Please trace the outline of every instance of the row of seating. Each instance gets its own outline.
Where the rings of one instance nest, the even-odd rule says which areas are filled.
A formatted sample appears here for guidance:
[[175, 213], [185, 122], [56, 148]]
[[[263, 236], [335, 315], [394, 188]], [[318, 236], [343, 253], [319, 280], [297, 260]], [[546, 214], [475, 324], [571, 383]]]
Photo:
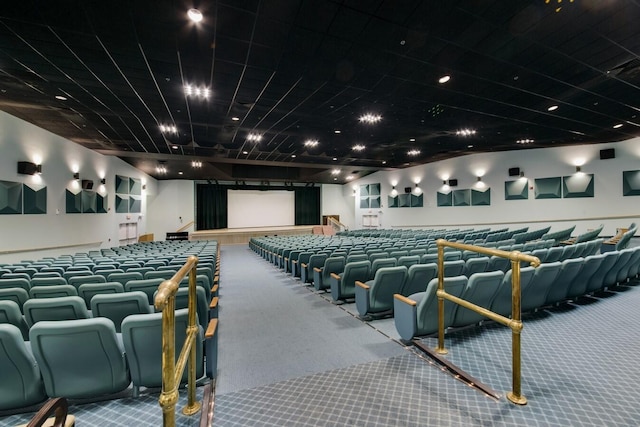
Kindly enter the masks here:
[[[164, 278], [128, 280], [124, 285], [119, 282], [82, 283], [77, 290], [86, 295], [66, 297], [49, 293], [50, 298], [30, 298], [23, 288], [0, 288], [0, 367], [0, 410], [22, 408], [41, 401], [44, 396], [57, 396], [64, 389], [67, 397], [84, 398], [113, 393], [133, 385], [133, 392], [136, 396], [140, 387], [158, 387], [161, 381], [161, 342], [153, 332], [154, 328], [161, 326], [161, 313], [153, 313], [153, 295]], [[201, 242], [193, 243], [171, 242], [171, 245], [145, 244], [141, 251], [140, 244], [93, 253], [93, 257], [121, 257], [128, 252], [133, 257], [151, 254], [156, 258], [171, 256], [170, 261], [179, 257], [202, 254], [204, 263], [215, 262], [214, 282], [210, 281], [209, 274], [198, 274], [197, 299], [197, 318], [200, 323], [203, 340], [198, 340], [198, 361], [204, 361], [202, 347], [206, 346], [206, 372], [209, 377], [215, 377], [217, 369], [217, 296], [219, 257], [217, 242]], [[187, 308], [188, 302], [187, 280], [183, 280], [176, 296], [176, 309]], [[176, 329], [178, 346], [186, 328], [186, 309]], [[112, 341], [111, 330], [115, 333], [118, 351], [104, 349]], [[84, 346], [85, 342], [103, 350], [106, 354], [96, 355]], [[5, 294], [22, 290], [22, 299], [7, 298]], [[76, 290], [72, 285], [33, 286], [30, 290], [63, 286]], [[127, 341], [128, 327], [139, 337]], [[74, 354], [82, 354], [82, 360], [74, 367]], [[87, 254], [76, 254], [71, 261], [86, 259]], [[100, 367], [99, 372], [85, 372], [93, 364]], [[202, 377], [204, 368], [200, 362], [198, 375]], [[42, 350], [36, 350], [37, 340], [42, 342]], [[139, 321], [149, 330], [133, 325]], [[26, 261], [18, 264], [36, 264], [43, 260], [36, 262]], [[59, 362], [56, 372], [48, 372]], [[74, 342], [77, 337], [81, 337], [79, 345]], [[124, 365], [116, 361], [126, 358]], [[61, 356], [66, 351], [66, 359]], [[107, 384], [110, 377], [111, 387]]]
[[[556, 262], [544, 263], [537, 268], [529, 267], [521, 268], [521, 312], [532, 311], [609, 289], [638, 277], [640, 262], [640, 246], [619, 251], [614, 251]], [[477, 273], [468, 278], [463, 276], [445, 278], [444, 284], [446, 292], [479, 305], [504, 316], [511, 316], [511, 270], [498, 279], [498, 275], [491, 273]], [[432, 334], [438, 331], [437, 304], [437, 278], [428, 283], [426, 290], [407, 297], [399, 294], [394, 296], [394, 320], [396, 328], [402, 339], [408, 341], [415, 337]], [[445, 300], [445, 327], [458, 327], [476, 323], [485, 318]]]

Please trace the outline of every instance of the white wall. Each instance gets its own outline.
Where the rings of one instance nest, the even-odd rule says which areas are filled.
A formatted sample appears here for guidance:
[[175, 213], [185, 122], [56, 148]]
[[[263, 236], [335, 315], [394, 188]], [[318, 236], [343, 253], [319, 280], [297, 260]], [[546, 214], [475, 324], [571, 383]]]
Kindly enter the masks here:
[[[146, 202], [143, 196], [142, 214], [115, 214], [115, 174], [138, 178], [148, 187], [142, 193], [152, 194], [156, 192], [156, 180], [118, 158], [102, 155], [0, 111], [0, 180], [33, 184], [38, 183], [47, 187], [47, 213], [39, 215], [0, 215], [0, 262], [11, 262], [45, 255], [31, 253], [34, 249], [66, 246], [70, 248], [58, 250], [64, 253], [74, 253], [76, 245], [82, 252], [93, 248], [117, 246], [120, 222], [138, 222], [138, 234], [146, 233]], [[94, 189], [107, 194], [109, 212], [105, 214], [66, 214], [65, 189], [78, 185], [72, 180], [73, 170], [78, 170], [82, 179], [94, 180]], [[17, 174], [17, 164], [20, 160], [42, 164], [42, 174], [37, 176]], [[102, 177], [107, 180], [103, 189], [99, 182]]]
[[323, 184], [321, 187], [321, 216], [326, 215], [340, 215], [340, 221], [350, 229], [355, 228], [355, 206], [353, 202], [354, 198], [352, 187], [348, 185]]
[[[148, 232], [154, 234], [154, 240], [164, 240], [167, 232], [175, 232], [182, 227], [195, 220], [195, 186], [193, 181], [187, 180], [162, 180], [157, 182], [157, 186], [158, 190], [157, 194], [151, 195], [147, 198], [148, 204]], [[194, 226], [190, 226], [186, 231], [190, 232], [194, 230]]]
[[[622, 171], [640, 169], [640, 137], [625, 142], [475, 154], [400, 170], [377, 172], [353, 183], [358, 186], [371, 183], [381, 183], [382, 208], [370, 210], [358, 208], [359, 188], [355, 200], [350, 201], [355, 208], [354, 228], [362, 228], [362, 215], [371, 213], [378, 214], [383, 228], [398, 227], [425, 227], [446, 228], [484, 226], [495, 228], [502, 226], [520, 227], [528, 224], [531, 231], [552, 224], [552, 230], [560, 230], [576, 224], [575, 235], [605, 223], [604, 235], [614, 235], [617, 227], [627, 226], [631, 221], [640, 222], [640, 197], [622, 196]], [[576, 163], [582, 163], [582, 171], [594, 175], [594, 198], [558, 199], [534, 199], [533, 180], [539, 178], [566, 176], [574, 174]], [[458, 189], [476, 188], [478, 174], [483, 174], [483, 181], [491, 190], [491, 206], [437, 207], [436, 191], [443, 191], [443, 178], [458, 178]], [[424, 193], [424, 208], [387, 208], [387, 198], [394, 184], [399, 192], [403, 192], [405, 187], [414, 187], [417, 181]], [[516, 179], [507, 175], [510, 167], [520, 167], [529, 181], [529, 198], [525, 200], [505, 200], [504, 182]], [[607, 148], [616, 148], [616, 159], [599, 160], [599, 150]]]

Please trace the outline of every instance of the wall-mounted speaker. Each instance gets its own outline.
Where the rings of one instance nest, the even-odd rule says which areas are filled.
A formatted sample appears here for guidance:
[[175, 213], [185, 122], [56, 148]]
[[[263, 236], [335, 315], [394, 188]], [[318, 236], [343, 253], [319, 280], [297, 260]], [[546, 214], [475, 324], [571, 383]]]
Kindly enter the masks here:
[[454, 187], [458, 185], [458, 180], [456, 179], [451, 179], [448, 181], [448, 185], [451, 187]]
[[411, 193], [412, 189], [411, 187], [405, 187], [404, 190], [405, 193]]
[[90, 190], [93, 189], [93, 181], [91, 180], [83, 180], [81, 181], [82, 187], [82, 189], [86, 190]]
[[519, 176], [520, 174], [520, 168], [518, 167], [508, 168], [508, 175], [511, 176]]
[[611, 148], [610, 149], [606, 149], [600, 150], [600, 159], [610, 159], [615, 158], [615, 149]]

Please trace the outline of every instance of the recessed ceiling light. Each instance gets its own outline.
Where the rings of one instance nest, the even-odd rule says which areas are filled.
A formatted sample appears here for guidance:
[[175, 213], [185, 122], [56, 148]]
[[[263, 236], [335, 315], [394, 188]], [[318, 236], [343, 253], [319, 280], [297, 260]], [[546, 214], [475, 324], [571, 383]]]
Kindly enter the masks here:
[[55, 99], [63, 101], [66, 101], [67, 99], [67, 97], [61, 95], [57, 95], [56, 94]]
[[159, 125], [159, 128], [162, 133], [176, 133], [178, 132], [176, 126], [166, 125], [161, 125], [163, 124]]
[[193, 86], [188, 84], [184, 86], [185, 95], [188, 96], [192, 96], [197, 98], [201, 98], [208, 99], [210, 95], [210, 89], [206, 87], [201, 87]]
[[365, 146], [360, 144], [356, 144], [358, 145], [355, 145], [351, 148], [355, 151], [361, 151], [365, 149]]
[[336, 161], [339, 159], [335, 157], [331, 160]]
[[535, 141], [532, 139], [523, 139], [515, 141], [517, 142], [515, 143], [519, 144], [527, 144], [532, 143]]
[[181, 171], [178, 172], [179, 175], [183, 175], [183, 172]]
[[247, 155], [248, 153], [248, 151], [243, 151], [242, 154]]
[[335, 176], [334, 181], [337, 181], [338, 178], [336, 177]]
[[317, 140], [313, 140], [311, 139], [304, 142], [304, 145], [309, 147], [313, 147], [317, 146], [319, 142]]
[[349, 175], [346, 177], [346, 181], [347, 180], [349, 181], [354, 179], [354, 176], [353, 175]]
[[262, 135], [252, 133], [247, 136], [247, 140], [249, 141], [253, 141], [258, 142], [262, 139]]
[[439, 78], [438, 82], [441, 84], [443, 84], [449, 81], [451, 77], [449, 75], [445, 75], [440, 78]]
[[414, 150], [416, 149], [412, 150], [411, 150], [406, 153], [411, 156], [415, 156], [420, 154], [420, 150]]
[[200, 161], [192, 161], [191, 164], [191, 166], [195, 168], [199, 168], [202, 167], [202, 162]]
[[296, 158], [297, 156], [294, 154], [291, 155], [292, 158]]
[[410, 138], [409, 140], [410, 142], [414, 142], [417, 140], [414, 138]]
[[369, 124], [373, 124], [378, 122], [382, 119], [381, 115], [377, 115], [369, 113], [360, 116], [358, 121]]
[[333, 169], [331, 173], [333, 174], [331, 175], [336, 175], [340, 174], [341, 170], [339, 169]]
[[173, 145], [172, 148], [173, 149], [175, 150], [179, 148], [177, 145]]
[[335, 135], [336, 134], [340, 134], [342, 132], [339, 130], [334, 130]]
[[559, 108], [557, 105], [553, 105], [549, 107], [548, 106], [548, 111], [553, 111]]
[[241, 119], [238, 117], [232, 117], [232, 121], [238, 121]]
[[386, 164], [387, 162], [386, 161], [382, 161], [382, 164]]
[[196, 23], [201, 22], [203, 18], [203, 17], [202, 13], [198, 10], [194, 8], [190, 9], [189, 9], [188, 13], [187, 13], [190, 20]]
[[616, 124], [612, 127], [615, 129], [620, 128], [624, 125], [621, 123], [617, 123], [619, 124]]
[[472, 145], [468, 145], [467, 148], [470, 148], [468, 149], [475, 147]]
[[456, 135], [461, 136], [468, 136], [476, 134], [476, 130], [470, 129], [463, 129], [456, 131]]

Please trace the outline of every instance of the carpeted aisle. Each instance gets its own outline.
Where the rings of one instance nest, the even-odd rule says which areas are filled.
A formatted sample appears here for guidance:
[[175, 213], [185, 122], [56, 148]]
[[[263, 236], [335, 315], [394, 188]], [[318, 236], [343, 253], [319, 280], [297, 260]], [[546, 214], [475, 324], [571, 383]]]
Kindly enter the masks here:
[[343, 310], [305, 288], [301, 283], [258, 256], [245, 245], [226, 245], [221, 247], [221, 278], [219, 315], [220, 321], [218, 372], [216, 391], [218, 395], [308, 375], [406, 354], [404, 348]]

